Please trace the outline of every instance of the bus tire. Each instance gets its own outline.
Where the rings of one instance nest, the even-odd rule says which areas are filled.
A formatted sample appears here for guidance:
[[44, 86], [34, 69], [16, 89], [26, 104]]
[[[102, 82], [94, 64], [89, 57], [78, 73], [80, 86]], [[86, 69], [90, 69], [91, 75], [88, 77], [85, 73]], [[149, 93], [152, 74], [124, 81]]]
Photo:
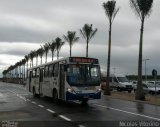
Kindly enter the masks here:
[[87, 101], [88, 103], [88, 99], [84, 99], [86, 100], [82, 100], [81, 105], [88, 105]]
[[131, 93], [132, 90], [128, 90], [128, 93]]
[[54, 103], [58, 103], [58, 93], [56, 89], [53, 89], [52, 98]]

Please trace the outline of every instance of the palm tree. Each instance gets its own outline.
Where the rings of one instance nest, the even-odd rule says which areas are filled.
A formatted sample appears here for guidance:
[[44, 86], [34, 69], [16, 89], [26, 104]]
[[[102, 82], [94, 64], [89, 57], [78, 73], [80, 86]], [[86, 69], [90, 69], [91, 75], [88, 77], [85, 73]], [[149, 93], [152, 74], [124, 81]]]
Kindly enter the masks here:
[[28, 64], [29, 56], [27, 55], [25, 55], [25, 57], [27, 64], [27, 69], [25, 70], [28, 70]]
[[29, 55], [30, 55], [30, 58], [32, 65], [33, 68], [33, 60], [35, 56], [35, 51], [31, 51]]
[[80, 28], [80, 32], [82, 36], [86, 41], [87, 44], [86, 49], [86, 57], [88, 57], [88, 45], [92, 37], [94, 36], [98, 29], [97, 28], [95, 29], [92, 28], [92, 23], [91, 25], [87, 24], [85, 24], [81, 30]]
[[75, 41], [76, 43], [79, 39], [79, 37], [76, 37], [76, 32], [74, 31], [69, 31], [68, 30], [67, 35], [63, 35], [64, 40], [68, 42], [70, 47], [70, 58], [71, 56], [72, 52], [71, 54], [71, 49]]
[[64, 44], [64, 43], [61, 38], [57, 37], [54, 42], [56, 45], [57, 57], [58, 60], [59, 58], [59, 53], [61, 48]]
[[35, 51], [36, 63], [36, 67], [38, 64], [38, 50]]
[[143, 42], [143, 38], [144, 24], [145, 18], [148, 16], [150, 16], [153, 2], [153, 0], [130, 0], [130, 4], [133, 9], [136, 13], [140, 19], [141, 21], [140, 37], [139, 48], [139, 53], [138, 68], [138, 82], [136, 94], [135, 99], [140, 100], [145, 100], [145, 96], [143, 91], [142, 80], [142, 56]]
[[47, 55], [49, 51], [49, 44], [47, 43], [46, 42], [44, 46], [43, 46], [45, 53], [46, 56], [45, 63], [47, 63]]
[[38, 55], [40, 56], [41, 60], [41, 65], [42, 63], [42, 58], [44, 54], [44, 50], [42, 46], [40, 46], [42, 47], [38, 49]]
[[116, 8], [116, 1], [112, 0], [110, 1], [109, 1], [105, 3], [103, 3], [103, 7], [105, 11], [106, 17], [108, 18], [109, 22], [109, 33], [108, 48], [108, 54], [107, 69], [107, 77], [106, 84], [106, 88], [104, 92], [104, 94], [108, 95], [112, 94], [110, 92], [109, 85], [110, 71], [110, 63], [111, 49], [111, 38], [112, 24], [117, 13], [118, 13], [119, 9], [120, 8]]
[[22, 71], [23, 77], [22, 75], [23, 82], [25, 79], [25, 72], [26, 74], [25, 70], [25, 66], [26, 62], [27, 62], [25, 58], [23, 60], [22, 58], [22, 62], [21, 60], [23, 67], [23, 73]]
[[49, 43], [49, 46], [52, 53], [52, 60], [53, 62], [54, 54], [54, 53], [56, 49], [56, 44], [53, 40], [52, 43]]

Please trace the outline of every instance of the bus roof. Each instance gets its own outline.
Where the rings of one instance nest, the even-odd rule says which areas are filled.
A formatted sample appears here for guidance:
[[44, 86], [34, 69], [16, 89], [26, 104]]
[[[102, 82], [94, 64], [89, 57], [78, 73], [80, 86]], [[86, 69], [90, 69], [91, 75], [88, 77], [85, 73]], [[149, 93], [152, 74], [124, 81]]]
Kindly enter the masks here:
[[[87, 62], [90, 63], [95, 61], [98, 65], [99, 64], [98, 59], [94, 58], [81, 57], [77, 57], [75, 56], [73, 57], [69, 57], [63, 58], [49, 62], [36, 66], [34, 66], [28, 69], [29, 70], [31, 70], [38, 67], [45, 67], [43, 66], [48, 65], [53, 63], [57, 63], [63, 61], [67, 60], [65, 61], [69, 62], [73, 62], [78, 63], [76, 62], [87, 63]], [[87, 60], [89, 61], [86, 61]]]

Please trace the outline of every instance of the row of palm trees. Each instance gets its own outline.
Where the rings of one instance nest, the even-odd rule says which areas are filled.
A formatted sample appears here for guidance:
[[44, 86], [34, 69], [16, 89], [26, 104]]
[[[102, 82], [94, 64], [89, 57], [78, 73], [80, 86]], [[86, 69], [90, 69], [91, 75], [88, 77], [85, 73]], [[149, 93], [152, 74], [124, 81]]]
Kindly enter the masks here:
[[[145, 98], [142, 85], [142, 56], [143, 40], [144, 22], [146, 18], [150, 16], [153, 3], [153, 0], [130, 0], [130, 3], [131, 7], [135, 12], [140, 19], [141, 21], [140, 38], [139, 45], [139, 49], [138, 68], [138, 82], [136, 94], [135, 98], [139, 100], [145, 100]], [[110, 0], [108, 1], [103, 3], [102, 5], [104, 9], [107, 19], [108, 17], [109, 23], [109, 32], [108, 47], [108, 51], [107, 70], [107, 77], [106, 88], [104, 94], [108, 95], [112, 94], [110, 93], [109, 84], [110, 69], [111, 49], [111, 40], [112, 28], [113, 22], [116, 16], [119, 11], [119, 6], [117, 9], [116, 5], [116, 1], [114, 0]], [[35, 55], [35, 53], [33, 50], [28, 56], [25, 56], [25, 59], [23, 63], [24, 65], [26, 60], [28, 64], [28, 60], [29, 58], [32, 62], [32, 67], [33, 65], [33, 60], [34, 56], [36, 56], [36, 57], [38, 61], [38, 55], [41, 57], [41, 65], [42, 63], [42, 57], [45, 51], [46, 57], [46, 63], [47, 61], [47, 54], [49, 50], [50, 49], [52, 53], [52, 61], [53, 59], [53, 58], [55, 50], [57, 51], [57, 58], [59, 57], [59, 53], [60, 49], [64, 43], [60, 38], [56, 38], [55, 42], [53, 43], [46, 43], [44, 46], [37, 50], [38, 53]], [[86, 49], [86, 57], [88, 57], [88, 45], [91, 39], [95, 34], [97, 31], [97, 29], [92, 29], [92, 23], [91, 25], [87, 24], [85, 24], [83, 28], [80, 31], [81, 34], [84, 39], [85, 39], [87, 44]], [[63, 35], [64, 40], [68, 42], [70, 46], [70, 57], [72, 53], [71, 51], [73, 44], [79, 40], [79, 37], [76, 37], [76, 32], [68, 31], [67, 36]], [[9, 72], [16, 66], [11, 66], [6, 70], [4, 71], [4, 75], [5, 74]], [[58, 44], [54, 45], [57, 41], [59, 42]], [[22, 64], [18, 65], [21, 66]]]
[[[68, 42], [70, 49], [70, 56], [72, 56], [72, 47], [75, 42], [78, 42], [79, 38], [79, 37], [76, 36], [76, 32], [74, 31], [68, 31], [66, 35], [63, 35], [64, 41], [60, 38], [58, 37], [54, 40], [51, 42], [46, 43], [38, 49], [36, 50], [31, 51], [28, 55], [25, 55], [25, 56], [22, 60], [18, 62], [14, 65], [11, 65], [8, 69], [3, 71], [3, 73], [4, 77], [17, 78], [24, 79], [26, 77], [25, 74], [26, 73], [25, 70], [27, 70], [29, 67], [29, 61], [30, 63], [30, 68], [34, 66], [34, 58], [36, 58], [36, 66], [37, 66], [39, 62], [38, 63], [38, 58], [39, 56], [41, 60], [40, 64], [44, 63], [42, 61], [44, 55], [45, 53], [45, 63], [47, 63], [47, 60], [49, 51], [51, 51], [52, 57], [52, 62], [54, 59], [54, 55], [56, 51], [57, 55], [57, 59], [59, 59], [59, 53], [61, 49], [61, 48], [65, 43], [65, 41]], [[93, 29], [92, 24], [91, 25], [87, 24], [85, 24], [81, 30], [80, 28], [80, 32], [82, 36], [86, 41], [87, 44], [86, 49], [86, 57], [88, 57], [88, 45], [91, 39], [95, 34], [97, 31], [97, 29]], [[27, 68], [24, 67], [26, 66]]]

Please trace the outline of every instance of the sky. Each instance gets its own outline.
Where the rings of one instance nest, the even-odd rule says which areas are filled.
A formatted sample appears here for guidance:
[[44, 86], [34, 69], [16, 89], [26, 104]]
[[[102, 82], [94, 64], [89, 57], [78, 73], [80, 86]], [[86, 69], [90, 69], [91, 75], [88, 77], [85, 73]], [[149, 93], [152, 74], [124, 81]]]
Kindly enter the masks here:
[[[93, 29], [97, 28], [98, 30], [95, 36], [91, 40], [89, 44], [89, 57], [93, 57], [99, 59], [101, 65], [101, 69], [106, 70], [107, 66], [108, 40], [108, 35], [109, 23], [102, 6], [102, 2], [107, 2], [107, 0], [38, 0], [13, 0], [15, 1], [7, 0], [0, 0], [0, 69], [0, 77], [2, 71], [12, 65], [24, 58], [25, 55], [29, 54], [31, 50], [37, 50], [42, 45], [53, 40], [57, 37], [61, 37], [67, 33], [67, 31], [76, 31], [76, 35], [81, 38], [78, 42], [73, 45], [72, 50], [72, 56], [85, 56], [86, 52], [86, 43], [79, 31], [85, 24], [93, 24]], [[140, 34], [140, 27], [141, 23], [139, 18], [135, 14], [135, 12], [131, 9], [130, 5], [129, 0], [116, 0], [116, 6], [121, 8], [120, 9], [114, 21], [112, 31], [112, 40], [111, 63], [111, 72], [126, 74], [137, 74], [138, 66], [139, 38]], [[160, 61], [159, 57], [160, 51], [159, 49], [160, 45], [160, 9], [159, 11], [160, 4], [160, 0], [154, 0], [153, 5], [152, 12], [150, 16], [145, 20], [144, 31], [143, 54], [143, 59], [148, 59], [146, 69], [147, 67], [147, 74], [151, 74], [152, 69], [156, 69], [160, 74]], [[60, 51], [60, 57], [69, 57], [69, 46], [67, 41]], [[145, 69], [145, 64], [143, 61], [143, 74]], [[51, 59], [51, 53], [49, 53], [49, 62]]]

